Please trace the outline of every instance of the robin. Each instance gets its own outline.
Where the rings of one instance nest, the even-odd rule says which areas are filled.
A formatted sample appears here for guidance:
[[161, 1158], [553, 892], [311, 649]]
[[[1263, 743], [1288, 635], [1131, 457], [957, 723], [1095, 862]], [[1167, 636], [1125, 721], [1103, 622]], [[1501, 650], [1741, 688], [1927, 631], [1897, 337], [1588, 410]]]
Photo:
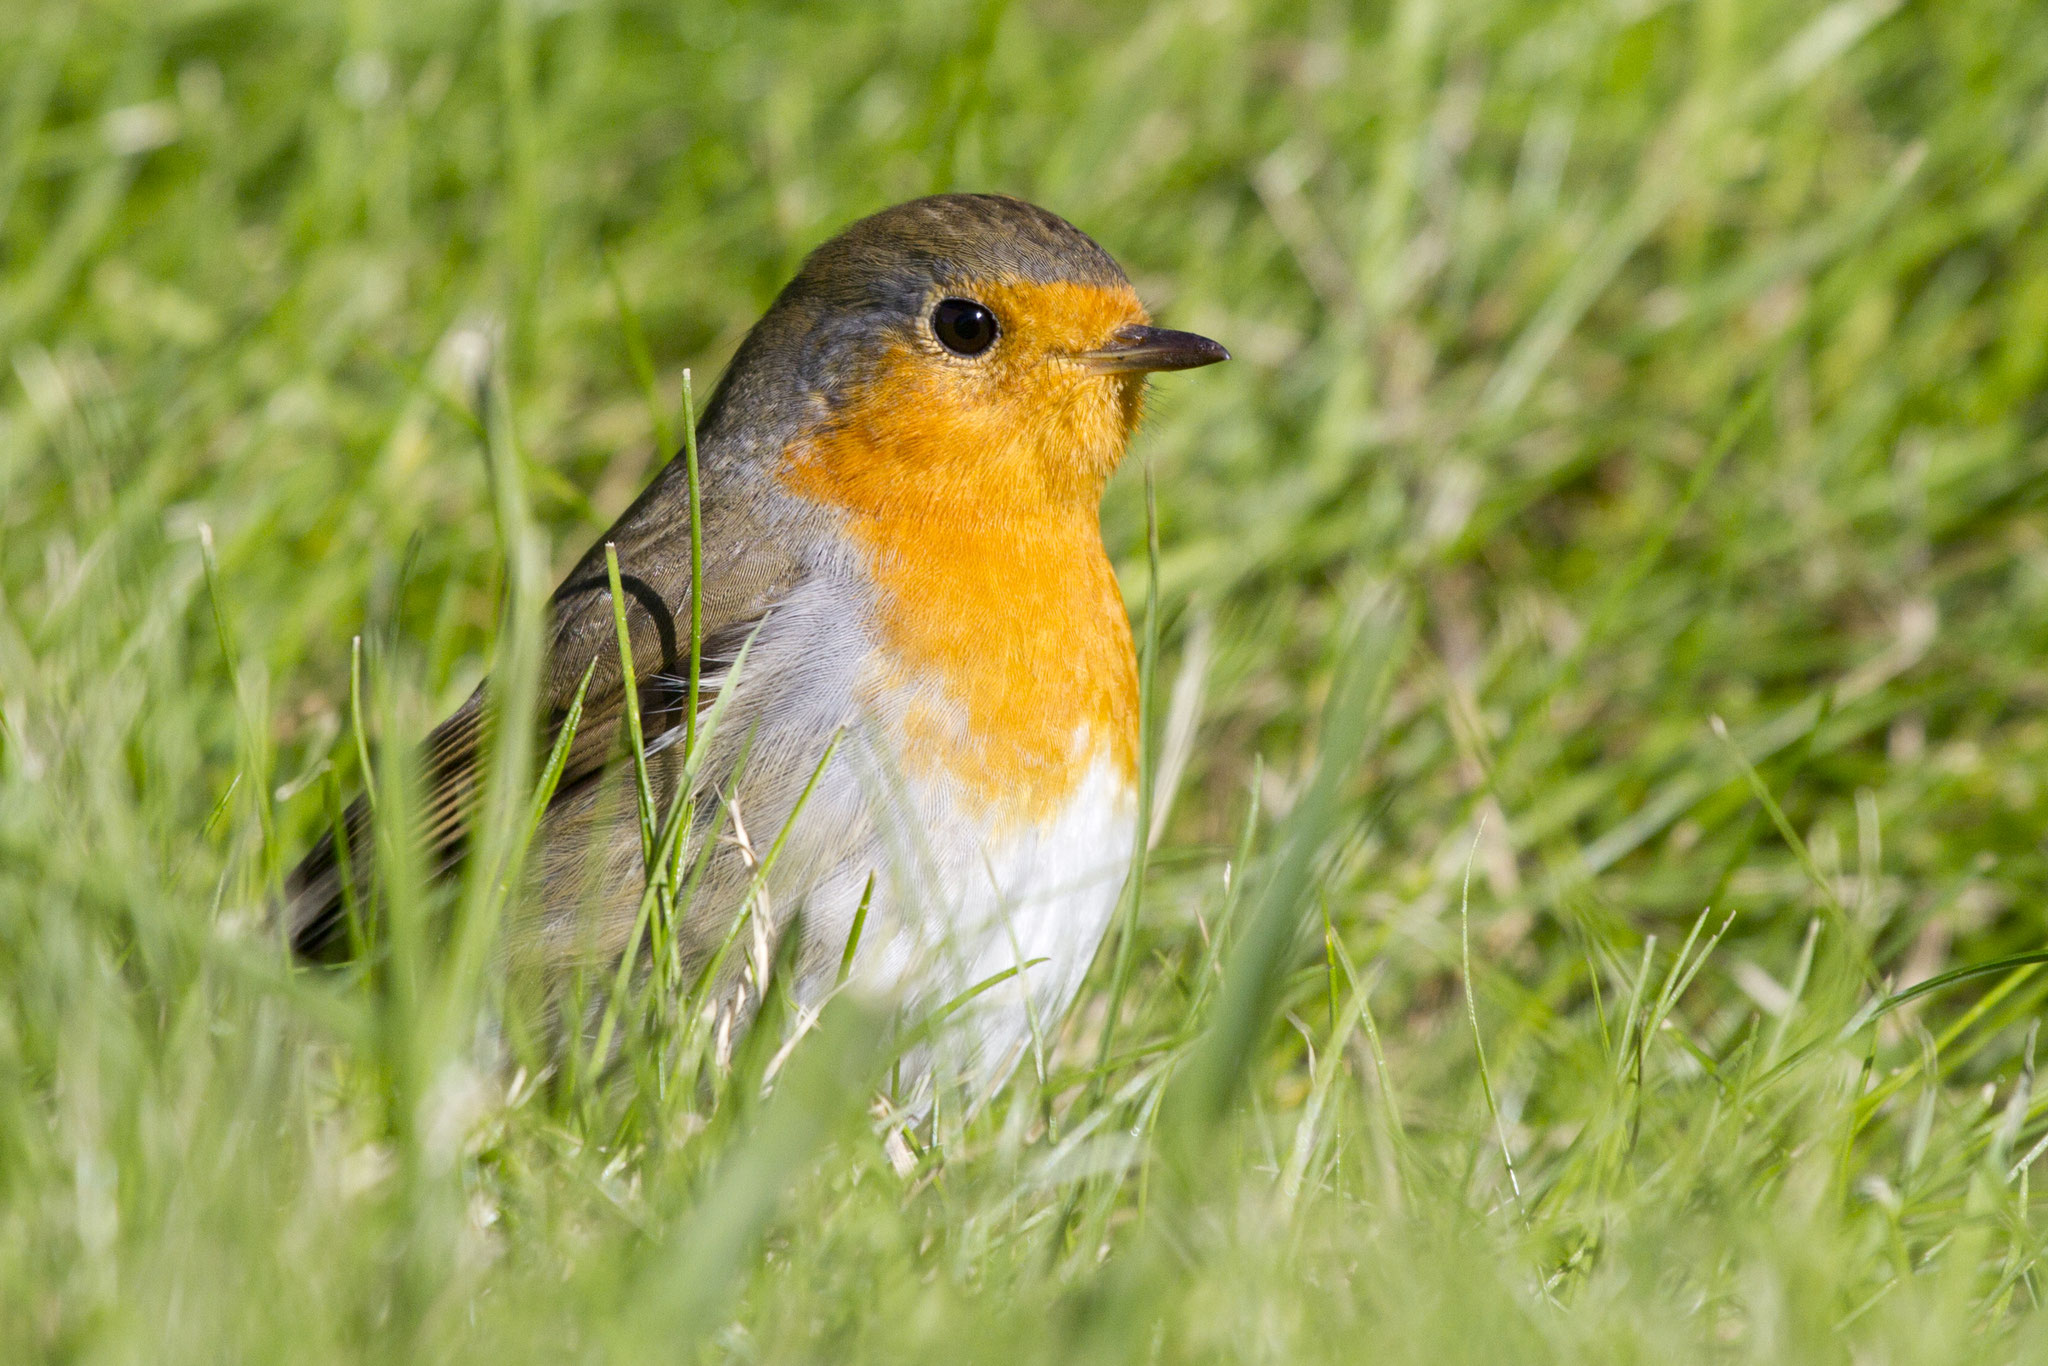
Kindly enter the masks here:
[[[748, 897], [769, 908], [798, 1003], [816, 1004], [834, 988], [858, 916], [854, 979], [914, 1012], [1014, 971], [949, 1021], [944, 1053], [971, 1094], [986, 1096], [1070, 1002], [1104, 934], [1134, 847], [1138, 751], [1136, 670], [1129, 620], [1099, 533], [1099, 500], [1139, 421], [1146, 375], [1228, 360], [1226, 348], [1202, 336], [1156, 328], [1118, 263], [1062, 217], [1012, 197], [952, 193], [913, 200], [857, 222], [813, 252], [740, 346], [701, 419], [702, 706], [727, 693], [696, 770], [693, 841], [714, 840], [678, 934], [685, 966], [707, 962]], [[558, 731], [573, 694], [592, 669], [561, 781], [537, 831], [524, 895], [507, 919], [507, 953], [554, 976], [619, 962], [633, 936], [646, 879], [633, 764], [619, 742], [626, 702], [604, 546], [617, 548], [650, 782], [664, 805], [681, 796], [692, 579], [687, 462], [673, 459], [558, 587], [540, 688], [544, 727]], [[423, 840], [438, 871], [460, 860], [490, 721], [483, 687], [426, 744]], [[287, 882], [283, 923], [298, 954], [331, 962], [350, 951], [332, 834], [312, 849]], [[368, 885], [368, 813], [359, 800], [345, 823], [355, 887]], [[734, 1018], [747, 1014], [749, 978], [735, 971], [721, 987]], [[782, 845], [763, 879], [761, 852], [773, 836]]]

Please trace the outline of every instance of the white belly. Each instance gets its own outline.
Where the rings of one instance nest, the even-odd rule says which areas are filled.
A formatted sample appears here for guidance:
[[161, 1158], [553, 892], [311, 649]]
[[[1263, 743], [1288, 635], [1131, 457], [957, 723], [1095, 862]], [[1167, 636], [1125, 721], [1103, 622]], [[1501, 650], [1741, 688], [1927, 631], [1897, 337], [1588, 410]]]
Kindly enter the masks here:
[[842, 945], [870, 868], [876, 883], [855, 959], [854, 986], [896, 1003], [909, 1027], [1008, 972], [951, 1014], [942, 1030], [901, 1069], [905, 1104], [922, 1109], [935, 1081], [957, 1081], [971, 1099], [987, 1098], [1027, 1056], [1038, 1069], [1104, 935], [1129, 870], [1135, 830], [1135, 790], [1107, 755], [1100, 755], [1052, 819], [1009, 830], [973, 817], [950, 781], [883, 778], [878, 767], [868, 767], [864, 784], [877, 809], [895, 814], [880, 822], [869, 867], [842, 865], [812, 902], [816, 928]]

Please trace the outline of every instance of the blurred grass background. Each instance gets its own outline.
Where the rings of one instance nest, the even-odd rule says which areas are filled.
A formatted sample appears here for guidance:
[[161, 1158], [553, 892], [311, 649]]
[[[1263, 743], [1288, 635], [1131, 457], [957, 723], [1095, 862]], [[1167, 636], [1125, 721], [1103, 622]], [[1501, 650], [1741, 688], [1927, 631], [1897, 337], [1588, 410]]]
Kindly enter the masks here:
[[[2037, 1361], [2044, 1225], [2028, 1186], [2048, 1125], [2032, 1064], [2048, 976], [2024, 960], [1874, 1015], [1887, 990], [2043, 950], [2048, 879], [2048, 25], [2026, 0], [1481, 2], [750, 6], [610, 0], [0, 3], [0, 1324], [6, 1360], [711, 1359]], [[480, 355], [494, 354], [525, 493], [559, 570], [656, 469], [686, 366], [707, 383], [804, 252], [856, 215], [939, 188], [1003, 189], [1054, 207], [1115, 252], [1163, 321], [1225, 340], [1234, 364], [1165, 382], [1104, 522], [1135, 608], [1147, 595], [1142, 462], [1157, 478], [1162, 644], [1154, 735], [1163, 819], [1112, 1066], [1092, 1080], [1110, 957], [1064, 1031], [1058, 1072], [895, 1164], [859, 1117], [857, 1021], [808, 1044], [765, 1110], [732, 1093], [625, 1142], [469, 1061], [464, 1025], [398, 1040], [368, 997], [286, 972], [250, 909], [360, 775], [349, 714], [350, 639], [371, 641], [394, 739], [452, 708], [494, 660], [508, 544], [468, 401]], [[634, 364], [636, 325], [653, 360], [653, 408]]]

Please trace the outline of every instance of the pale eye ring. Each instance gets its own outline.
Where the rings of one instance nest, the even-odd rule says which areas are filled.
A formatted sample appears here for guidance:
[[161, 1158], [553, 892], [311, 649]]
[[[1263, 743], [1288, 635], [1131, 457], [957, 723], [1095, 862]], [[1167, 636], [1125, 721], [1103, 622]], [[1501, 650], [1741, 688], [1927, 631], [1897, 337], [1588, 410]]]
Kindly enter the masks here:
[[932, 331], [941, 344], [954, 354], [970, 357], [985, 353], [995, 342], [999, 330], [995, 314], [985, 306], [971, 299], [950, 297], [940, 301], [935, 307], [931, 316]]

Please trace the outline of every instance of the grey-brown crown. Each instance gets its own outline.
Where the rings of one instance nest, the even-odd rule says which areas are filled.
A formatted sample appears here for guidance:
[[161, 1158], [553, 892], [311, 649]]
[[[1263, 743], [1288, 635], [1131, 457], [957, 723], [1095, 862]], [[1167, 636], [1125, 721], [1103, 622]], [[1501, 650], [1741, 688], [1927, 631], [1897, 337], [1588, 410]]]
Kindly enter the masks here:
[[966, 286], [978, 281], [1073, 282], [1115, 287], [1128, 283], [1122, 268], [1092, 238], [1056, 214], [1022, 200], [996, 194], [944, 194], [911, 200], [858, 221], [812, 252], [784, 294], [855, 306], [925, 298], [933, 287]]

